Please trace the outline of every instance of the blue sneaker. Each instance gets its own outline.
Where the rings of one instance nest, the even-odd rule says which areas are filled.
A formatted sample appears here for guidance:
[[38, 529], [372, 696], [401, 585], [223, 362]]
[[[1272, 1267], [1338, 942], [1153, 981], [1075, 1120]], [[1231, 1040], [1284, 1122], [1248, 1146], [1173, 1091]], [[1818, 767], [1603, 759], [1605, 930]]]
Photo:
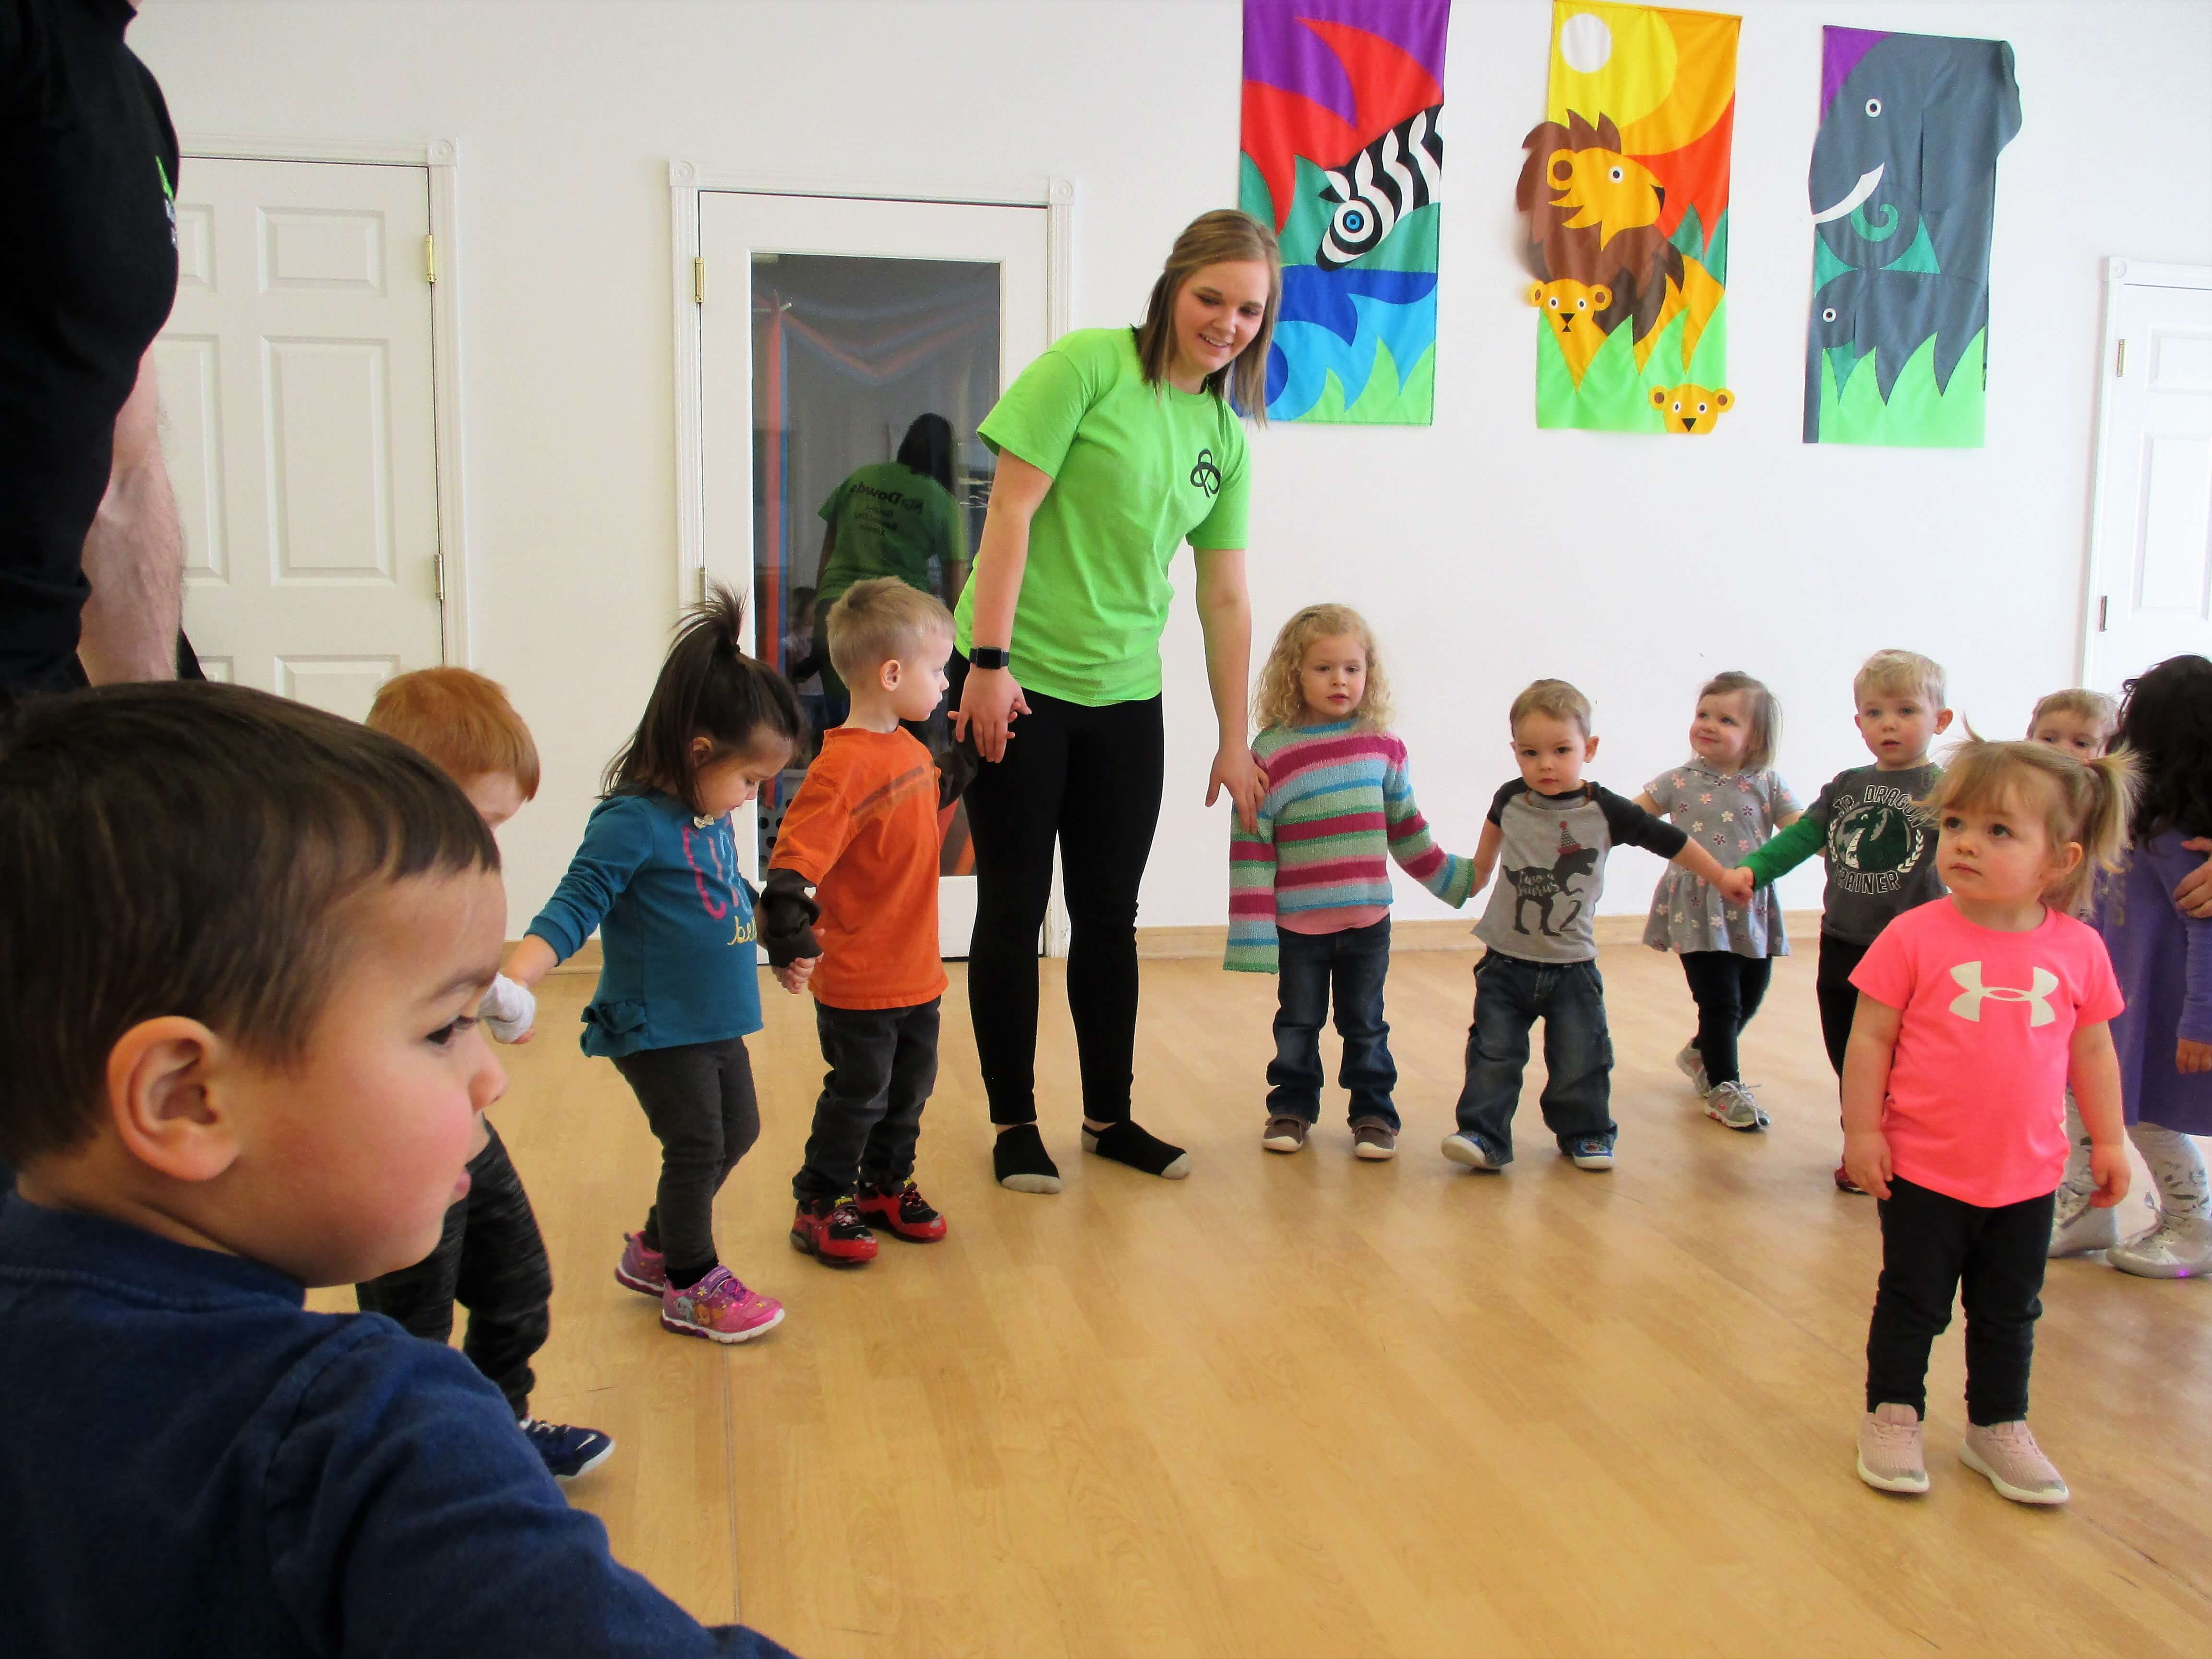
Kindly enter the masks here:
[[532, 1419], [520, 1419], [519, 1425], [555, 1478], [566, 1481], [580, 1477], [604, 1462], [616, 1448], [612, 1437], [592, 1429], [554, 1424]]
[[1500, 1171], [1510, 1160], [1510, 1156], [1495, 1150], [1472, 1132], [1461, 1131], [1446, 1137], [1442, 1144], [1442, 1154], [1449, 1161], [1479, 1171], [1492, 1172]]
[[1578, 1169], [1595, 1171], [1609, 1170], [1614, 1167], [1613, 1139], [1608, 1136], [1585, 1136], [1573, 1141], [1564, 1150]]

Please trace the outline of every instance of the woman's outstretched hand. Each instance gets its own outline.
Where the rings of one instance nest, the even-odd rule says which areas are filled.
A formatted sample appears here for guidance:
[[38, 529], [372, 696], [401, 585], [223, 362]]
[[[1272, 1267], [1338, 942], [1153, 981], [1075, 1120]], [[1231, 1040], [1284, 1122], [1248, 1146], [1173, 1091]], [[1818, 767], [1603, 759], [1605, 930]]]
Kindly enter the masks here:
[[1031, 712], [1023, 693], [1009, 670], [983, 671], [971, 669], [965, 679], [960, 703], [953, 716], [952, 727], [955, 742], [965, 740], [972, 730], [976, 750], [984, 761], [994, 763], [1002, 761], [1012, 736], [1011, 723], [1016, 715]]
[[1256, 831], [1256, 814], [1268, 788], [1266, 770], [1247, 745], [1238, 743], [1225, 744], [1217, 752], [1211, 772], [1206, 805], [1211, 808], [1225, 789], [1231, 799], [1239, 823], [1248, 831]]

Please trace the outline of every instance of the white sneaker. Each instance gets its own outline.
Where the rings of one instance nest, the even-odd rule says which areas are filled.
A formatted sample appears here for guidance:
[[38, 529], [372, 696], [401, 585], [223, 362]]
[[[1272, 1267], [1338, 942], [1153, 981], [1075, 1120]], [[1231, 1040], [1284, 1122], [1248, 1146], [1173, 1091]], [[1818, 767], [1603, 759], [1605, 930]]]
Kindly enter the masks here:
[[1701, 1097], [1709, 1095], [1711, 1088], [1700, 1052], [1693, 1042], [1686, 1045], [1674, 1058], [1675, 1066], [1692, 1083]]
[[1449, 1161], [1480, 1171], [1492, 1172], [1502, 1170], [1508, 1160], [1496, 1155], [1473, 1134], [1462, 1132], [1453, 1133], [1443, 1139], [1441, 1149], [1443, 1156]]
[[2201, 1276], [2212, 1272], [2212, 1217], [2203, 1214], [2177, 1216], [2161, 1212], [2156, 1224], [2148, 1231], [2108, 1249], [2107, 1262], [2122, 1271], [2139, 1276], [2169, 1279]]
[[1741, 1131], [1758, 1131], [1769, 1126], [1768, 1115], [1759, 1108], [1750, 1089], [1740, 1081], [1731, 1080], [1714, 1085], [1706, 1097], [1705, 1109], [1706, 1115], [1731, 1129]]
[[2118, 1243], [2116, 1212], [2112, 1207], [2096, 1208], [2089, 1205], [2087, 1194], [2069, 1194], [2062, 1188], [2054, 1212], [2053, 1226], [2047, 1256], [2054, 1260], [2111, 1248]]

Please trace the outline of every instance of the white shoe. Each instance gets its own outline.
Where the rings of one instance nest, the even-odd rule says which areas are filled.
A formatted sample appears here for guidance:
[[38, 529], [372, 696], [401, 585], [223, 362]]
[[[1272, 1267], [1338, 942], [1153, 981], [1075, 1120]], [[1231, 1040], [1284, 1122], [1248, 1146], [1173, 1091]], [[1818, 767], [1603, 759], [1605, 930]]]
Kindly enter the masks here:
[[1495, 1155], [1474, 1136], [1462, 1132], [1451, 1134], [1443, 1139], [1441, 1149], [1443, 1156], [1449, 1161], [1480, 1171], [1494, 1172], [1502, 1170], [1507, 1160]]
[[2116, 1212], [2112, 1207], [2096, 1208], [2089, 1205], [2087, 1194], [2069, 1194], [2062, 1189], [2055, 1212], [2047, 1257], [2056, 1259], [2110, 1249], [2118, 1243]]
[[1710, 1094], [1711, 1087], [1700, 1052], [1693, 1042], [1686, 1045], [1674, 1058], [1675, 1066], [1691, 1081], [1701, 1098]]
[[2212, 1272], [2212, 1216], [2199, 1214], [2179, 1216], [2160, 1212], [2157, 1224], [2148, 1231], [2109, 1249], [2107, 1260], [2111, 1266], [2136, 1276], [2172, 1279], [2200, 1276]]
[[1769, 1127], [1768, 1115], [1759, 1108], [1750, 1090], [1740, 1081], [1731, 1080], [1714, 1085], [1705, 1098], [1705, 1114], [1732, 1130], [1755, 1131]]

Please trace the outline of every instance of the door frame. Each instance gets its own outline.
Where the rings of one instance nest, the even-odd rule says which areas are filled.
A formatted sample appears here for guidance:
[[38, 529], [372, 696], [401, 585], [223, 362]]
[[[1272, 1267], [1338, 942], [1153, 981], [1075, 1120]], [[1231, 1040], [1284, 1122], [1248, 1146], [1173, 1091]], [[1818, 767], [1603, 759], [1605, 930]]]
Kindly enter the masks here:
[[707, 560], [703, 503], [703, 294], [700, 252], [700, 198], [704, 191], [1046, 209], [1046, 290], [1048, 345], [1067, 331], [1071, 310], [1072, 241], [1077, 191], [1073, 179], [1051, 175], [982, 179], [805, 177], [707, 167], [684, 159], [670, 161], [672, 303], [676, 435], [677, 543], [674, 581], [677, 612], [703, 599], [708, 580], [717, 578], [744, 594], [751, 591], [751, 572], [709, 569]]
[[2111, 550], [2105, 546], [2103, 528], [2108, 483], [2108, 446], [2112, 410], [2112, 384], [2119, 378], [2117, 352], [2121, 340], [2119, 314], [2124, 289], [2132, 287], [2212, 290], [2212, 267], [2142, 261], [2112, 256], [2104, 262], [2105, 291], [2098, 362], [2097, 406], [2094, 428], [2093, 474], [2076, 674], [2078, 684], [2089, 684], [2100, 627], [2099, 603], [2113, 591], [2108, 584]]
[[183, 160], [228, 160], [413, 167], [428, 173], [428, 220], [433, 244], [431, 298], [434, 459], [442, 664], [475, 667], [464, 468], [460, 279], [462, 267], [458, 208], [458, 146], [454, 140], [358, 141], [190, 132], [179, 135]]

